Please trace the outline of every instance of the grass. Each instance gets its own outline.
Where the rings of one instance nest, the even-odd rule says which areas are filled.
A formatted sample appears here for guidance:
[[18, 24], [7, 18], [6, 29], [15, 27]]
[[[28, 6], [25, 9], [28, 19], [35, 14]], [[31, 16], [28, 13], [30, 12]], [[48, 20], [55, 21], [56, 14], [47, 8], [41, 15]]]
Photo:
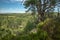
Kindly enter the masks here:
[[[54, 28], [54, 32], [53, 33], [54, 33], [54, 38], [56, 38], [56, 40], [59, 38], [60, 38], [60, 36], [59, 36], [60, 34], [59, 33], [60, 32], [59, 29], [60, 29], [60, 23], [59, 23], [60, 21], [59, 20], [60, 20], [60, 17], [56, 17], [56, 18], [55, 17], [51, 17], [49, 18], [48, 16], [44, 21], [44, 22], [41, 22], [39, 24], [37, 24], [35, 22], [37, 18], [36, 14], [35, 16], [32, 16], [31, 14], [23, 13], [23, 14], [16, 14], [15, 13], [13, 14], [13, 13], [12, 14], [0, 14], [0, 40], [45, 40], [45, 38], [47, 38], [46, 40], [53, 39], [51, 38], [49, 33], [52, 32], [51, 29]], [[47, 31], [49, 31], [48, 33]], [[56, 34], [57, 32], [58, 34]], [[55, 28], [54, 27], [55, 27]], [[57, 27], [57, 28], [56, 28]], [[47, 28], [48, 28], [48, 29]], [[47, 30], [46, 30], [47, 29]], [[56, 29], [56, 30], [55, 30]]]

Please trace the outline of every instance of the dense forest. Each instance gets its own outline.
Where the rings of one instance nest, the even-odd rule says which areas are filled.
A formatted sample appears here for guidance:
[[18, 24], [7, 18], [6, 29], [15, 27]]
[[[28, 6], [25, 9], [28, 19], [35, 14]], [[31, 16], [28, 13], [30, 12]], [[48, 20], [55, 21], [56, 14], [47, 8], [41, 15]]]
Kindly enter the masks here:
[[[1, 12], [0, 17], [0, 40], [60, 40], [60, 14], [59, 10], [60, 12], [59, 8], [60, 6], [59, 7], [60, 3], [60, 0], [25, 0], [23, 4], [24, 5], [26, 9], [29, 9], [25, 12], [27, 13], [21, 13], [17, 14], [19, 13], [15, 13], [7, 14], [9, 13], [3, 14]], [[59, 12], [55, 12], [54, 9], [57, 8], [59, 9], [57, 10]], [[31, 11], [31, 13], [28, 12]]]

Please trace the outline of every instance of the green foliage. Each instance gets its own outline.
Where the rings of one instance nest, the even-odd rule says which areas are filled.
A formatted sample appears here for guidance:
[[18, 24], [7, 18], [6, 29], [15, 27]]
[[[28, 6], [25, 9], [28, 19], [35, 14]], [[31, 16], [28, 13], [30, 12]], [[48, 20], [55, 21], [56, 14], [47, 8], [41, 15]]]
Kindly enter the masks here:
[[[52, 40], [52, 39], [56, 40], [60, 40], [60, 30], [59, 32], [60, 28], [60, 24], [59, 21], [60, 19], [58, 18], [54, 19], [50, 18], [47, 18], [44, 22], [40, 22], [37, 26], [38, 32], [41, 31], [39, 32], [43, 31], [47, 32], [47, 39]], [[42, 32], [42, 34], [43, 34], [43, 33]]]
[[[14, 15], [11, 16], [11, 15], [8, 15], [8, 17], [7, 17], [7, 15], [4, 15], [4, 16], [0, 16], [1, 20], [0, 20], [0, 40], [60, 40], [60, 18], [58, 17], [58, 18], [46, 18], [46, 20], [44, 20], [44, 22], [40, 22], [39, 24], [34, 23], [36, 22], [37, 17], [34, 16], [33, 18], [30, 14], [22, 14], [22, 16], [21, 15], [20, 16]], [[36, 31], [35, 33], [34, 31]], [[33, 31], [33, 30], [35, 30]], [[7, 19], [8, 18], [8, 19]], [[22, 27], [21, 26], [22, 26]], [[32, 31], [32, 32], [31, 32]]]

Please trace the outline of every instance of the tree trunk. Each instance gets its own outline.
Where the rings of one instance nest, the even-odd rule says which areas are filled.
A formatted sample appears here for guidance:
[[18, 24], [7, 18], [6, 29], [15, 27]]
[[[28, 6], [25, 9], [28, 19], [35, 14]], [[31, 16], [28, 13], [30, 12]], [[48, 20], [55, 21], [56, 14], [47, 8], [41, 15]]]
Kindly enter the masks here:
[[59, 17], [59, 9], [58, 7], [58, 12], [57, 16]]
[[44, 21], [44, 12], [38, 11], [38, 22], [43, 21]]
[[38, 0], [36, 7], [37, 7], [38, 17], [38, 22], [45, 20], [44, 19], [44, 14], [45, 10], [42, 10], [41, 5], [41, 0]]

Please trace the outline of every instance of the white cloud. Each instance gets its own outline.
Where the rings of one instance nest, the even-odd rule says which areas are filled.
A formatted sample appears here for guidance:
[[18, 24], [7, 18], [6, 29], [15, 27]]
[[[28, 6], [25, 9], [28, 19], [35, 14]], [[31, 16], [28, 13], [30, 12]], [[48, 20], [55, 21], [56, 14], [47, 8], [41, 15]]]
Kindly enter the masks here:
[[8, 3], [13, 3], [17, 2], [18, 3], [23, 4], [25, 0], [6, 0], [3, 2]]
[[15, 2], [20, 2], [18, 3], [23, 4], [25, 0], [10, 0], [10, 2], [14, 3]]
[[26, 0], [10, 0], [10, 1], [14, 2], [18, 1], [16, 2], [22, 2]]
[[17, 1], [24, 1], [22, 0], [14, 0]]
[[25, 11], [17, 10], [1, 10], [0, 13], [25, 13]]
[[14, 8], [4, 9], [4, 8], [0, 10], [0, 13], [25, 13], [25, 10], [23, 8], [22, 10], [17, 8], [13, 9]]

